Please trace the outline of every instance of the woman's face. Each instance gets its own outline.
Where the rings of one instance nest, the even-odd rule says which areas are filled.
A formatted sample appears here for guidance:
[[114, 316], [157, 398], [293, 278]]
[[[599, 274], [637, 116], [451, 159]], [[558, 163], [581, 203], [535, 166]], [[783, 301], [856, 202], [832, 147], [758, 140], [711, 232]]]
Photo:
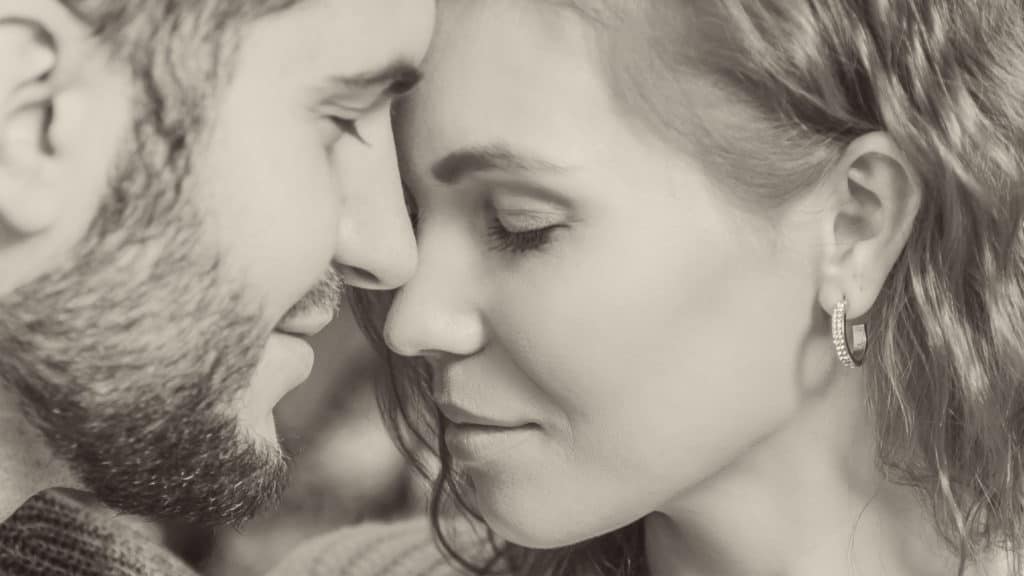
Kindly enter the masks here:
[[[559, 546], [601, 534], [672, 505], [736, 461], [788, 420], [803, 395], [801, 375], [808, 365], [808, 334], [826, 319], [815, 309], [818, 221], [798, 206], [759, 216], [713, 182], [696, 161], [648, 136], [616, 108], [599, 66], [600, 50], [589, 26], [572, 12], [515, 1], [446, 0], [440, 3], [439, 30], [428, 61], [425, 84], [400, 109], [399, 138], [406, 179], [418, 205], [420, 264], [415, 278], [398, 293], [388, 319], [385, 337], [398, 354], [426, 356], [436, 369], [435, 399], [453, 425], [445, 438], [456, 466], [471, 478], [476, 506], [499, 535], [529, 547]], [[827, 347], [810, 362], [829, 362]]]

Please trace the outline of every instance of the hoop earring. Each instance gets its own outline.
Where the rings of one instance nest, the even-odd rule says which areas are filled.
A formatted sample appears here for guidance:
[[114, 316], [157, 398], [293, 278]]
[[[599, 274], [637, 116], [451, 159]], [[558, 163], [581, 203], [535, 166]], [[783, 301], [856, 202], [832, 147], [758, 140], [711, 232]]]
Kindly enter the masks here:
[[854, 368], [862, 365], [867, 345], [866, 324], [862, 323], [853, 324], [849, 326], [849, 332], [852, 336], [852, 345], [847, 338], [848, 327], [846, 315], [847, 302], [845, 296], [835, 304], [832, 314], [832, 338], [838, 359], [843, 366], [849, 368]]

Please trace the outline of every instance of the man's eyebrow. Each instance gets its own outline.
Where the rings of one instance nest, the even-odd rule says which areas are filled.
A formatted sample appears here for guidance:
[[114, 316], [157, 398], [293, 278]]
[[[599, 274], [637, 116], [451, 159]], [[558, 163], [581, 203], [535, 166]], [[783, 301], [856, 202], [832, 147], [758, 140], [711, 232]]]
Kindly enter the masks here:
[[460, 149], [448, 154], [433, 165], [431, 172], [439, 182], [451, 185], [474, 173], [490, 171], [510, 171], [514, 172], [531, 171], [559, 171], [565, 168], [547, 161], [517, 152], [505, 145], [492, 145]]
[[368, 90], [383, 87], [382, 96], [387, 97], [399, 96], [409, 91], [417, 85], [422, 78], [422, 74], [416, 66], [404, 61], [394, 61], [384, 67], [351, 75], [335, 75], [329, 79], [328, 84], [346, 90]]

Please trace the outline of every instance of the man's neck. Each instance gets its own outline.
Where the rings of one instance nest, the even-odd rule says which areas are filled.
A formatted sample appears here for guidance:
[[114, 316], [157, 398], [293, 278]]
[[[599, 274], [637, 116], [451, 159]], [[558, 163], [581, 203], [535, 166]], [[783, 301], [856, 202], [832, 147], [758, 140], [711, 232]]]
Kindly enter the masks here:
[[58, 487], [77, 487], [67, 466], [54, 457], [42, 435], [31, 425], [19, 410], [19, 401], [0, 384], [0, 523], [7, 519], [31, 497], [42, 491]]

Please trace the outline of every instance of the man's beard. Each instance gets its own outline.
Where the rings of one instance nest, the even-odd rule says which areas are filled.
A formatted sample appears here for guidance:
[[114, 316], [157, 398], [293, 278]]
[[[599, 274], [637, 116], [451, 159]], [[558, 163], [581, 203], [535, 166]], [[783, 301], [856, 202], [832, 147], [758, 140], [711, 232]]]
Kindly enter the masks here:
[[[240, 283], [227, 279], [195, 203], [182, 193], [171, 202], [158, 190], [141, 190], [140, 183], [153, 184], [153, 177], [139, 178], [140, 168], [126, 165], [115, 180], [114, 193], [105, 203], [91, 231], [64, 266], [33, 281], [0, 300], [0, 385], [10, 385], [21, 396], [30, 421], [41, 429], [56, 455], [70, 464], [79, 481], [108, 505], [127, 513], [174, 518], [196, 523], [237, 524], [276, 502], [284, 488], [287, 462], [278, 444], [257, 437], [239, 425], [237, 411], [273, 327], [260, 316], [260, 304], [249, 299]], [[338, 304], [341, 283], [333, 272], [295, 308]]]

